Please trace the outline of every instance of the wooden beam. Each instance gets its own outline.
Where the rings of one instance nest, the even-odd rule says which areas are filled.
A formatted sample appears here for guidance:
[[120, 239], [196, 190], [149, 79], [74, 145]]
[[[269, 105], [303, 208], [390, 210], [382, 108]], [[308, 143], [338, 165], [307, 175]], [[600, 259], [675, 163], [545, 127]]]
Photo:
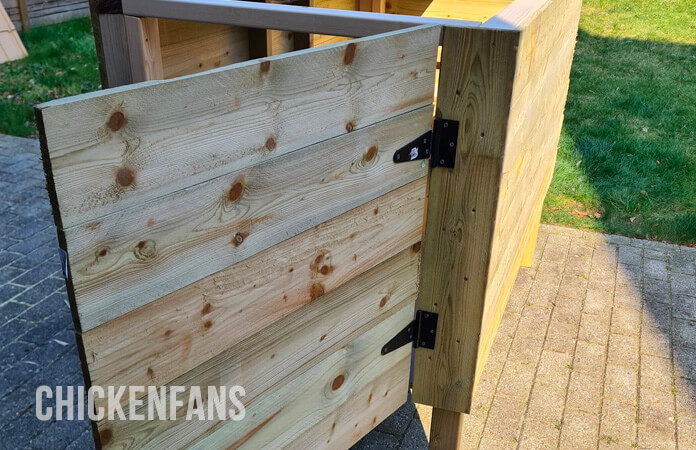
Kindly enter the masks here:
[[127, 41], [131, 72], [131, 81], [134, 83], [144, 81], [159, 80], [164, 78], [159, 32], [158, 19], [152, 18], [140, 18], [129, 16], [124, 16]]
[[413, 387], [413, 401], [453, 411], [468, 412], [474, 383], [480, 335], [492, 331], [481, 329], [491, 254], [491, 249], [499, 190], [509, 107], [513, 82], [518, 37], [516, 33], [446, 28], [444, 34], [437, 109], [443, 118], [457, 120], [467, 127], [460, 127], [455, 168], [451, 170], [431, 170], [426, 227], [425, 231], [419, 309], [440, 313], [435, 350], [416, 348]]
[[101, 69], [102, 81], [102, 87], [107, 88], [120, 86], [130, 84], [132, 80], [131, 61], [128, 52], [128, 42], [125, 21], [125, 16], [118, 14], [99, 14], [97, 17], [98, 27], [95, 27], [95, 39], [97, 42], [97, 51]]
[[459, 450], [463, 448], [462, 441], [468, 437], [463, 435], [464, 423], [464, 415], [461, 413], [438, 408], [433, 408], [432, 412], [431, 427], [429, 445], [429, 450]]
[[454, 27], [478, 27], [480, 22], [371, 13], [366, 12], [312, 8], [288, 5], [229, 0], [123, 0], [123, 9], [125, 14], [142, 17], [154, 17], [243, 26], [249, 27], [343, 36], [360, 37], [378, 34], [421, 25], [446, 25]]
[[[48, 136], [44, 156], [50, 159], [58, 209], [57, 226], [65, 229], [220, 176], [245, 167], [419, 108], [432, 104], [436, 56], [440, 33], [439, 27], [420, 27], [330, 46], [271, 57], [263, 61], [251, 61], [180, 79], [150, 82], [146, 85], [134, 85], [53, 101], [37, 106]], [[268, 86], [284, 86], [278, 90]]]

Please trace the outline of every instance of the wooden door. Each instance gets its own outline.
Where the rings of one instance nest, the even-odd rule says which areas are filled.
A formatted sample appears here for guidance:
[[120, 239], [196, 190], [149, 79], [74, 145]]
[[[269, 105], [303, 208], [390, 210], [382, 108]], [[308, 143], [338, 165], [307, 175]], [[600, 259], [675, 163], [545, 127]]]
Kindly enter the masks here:
[[417, 292], [418, 264], [424, 212], [427, 164], [422, 161], [394, 164], [393, 152], [431, 128], [439, 27], [420, 27], [234, 65], [172, 80], [141, 83], [49, 102], [36, 108], [48, 184], [61, 246], [67, 255], [67, 283], [87, 385], [110, 386], [243, 386], [246, 417], [241, 421], [184, 420], [186, 403], [173, 421], [126, 421], [104, 419], [95, 424], [95, 436], [103, 447], [212, 448], [346, 448], [355, 442], [407, 400], [411, 346], [381, 356], [380, 348], [412, 320]]

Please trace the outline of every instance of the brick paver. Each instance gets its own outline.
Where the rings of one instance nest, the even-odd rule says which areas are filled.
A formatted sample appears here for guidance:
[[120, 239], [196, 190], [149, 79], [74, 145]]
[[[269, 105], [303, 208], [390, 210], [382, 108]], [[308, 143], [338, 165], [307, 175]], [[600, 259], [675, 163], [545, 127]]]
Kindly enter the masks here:
[[[602, 448], [696, 448], [696, 249], [550, 226], [541, 226], [532, 267], [521, 269], [473, 402], [472, 413], [464, 418], [463, 448], [597, 449]], [[0, 448], [94, 448], [87, 422], [40, 422], [34, 415], [35, 388], [41, 385], [80, 385], [82, 380], [53, 228], [37, 143], [33, 140], [0, 136], [0, 329]], [[360, 449], [426, 449], [431, 410], [408, 402], [356, 445]]]

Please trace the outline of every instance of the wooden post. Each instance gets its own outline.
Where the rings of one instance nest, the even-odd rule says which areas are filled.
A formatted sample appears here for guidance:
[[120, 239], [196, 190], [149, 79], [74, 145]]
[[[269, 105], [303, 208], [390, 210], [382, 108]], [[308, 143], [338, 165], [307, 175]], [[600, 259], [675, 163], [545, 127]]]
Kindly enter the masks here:
[[22, 31], [27, 31], [29, 28], [29, 19], [27, 7], [26, 0], [17, 0], [17, 4], [19, 12], [20, 20], [22, 27]]
[[462, 434], [464, 415], [461, 413], [438, 408], [433, 408], [432, 414], [431, 425], [430, 440], [429, 449], [434, 450], [458, 450], [462, 448], [462, 439], [465, 438]]
[[531, 223], [527, 226], [529, 227], [527, 242], [521, 263], [521, 267], [532, 267], [533, 259], [535, 249], [543, 206], [543, 199], [537, 203], [538, 205], [531, 218]]

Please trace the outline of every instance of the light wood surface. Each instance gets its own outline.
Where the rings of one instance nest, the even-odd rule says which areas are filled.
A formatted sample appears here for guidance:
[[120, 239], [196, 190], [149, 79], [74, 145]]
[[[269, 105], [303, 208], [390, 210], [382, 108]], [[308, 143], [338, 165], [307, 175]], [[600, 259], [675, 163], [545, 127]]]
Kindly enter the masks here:
[[421, 25], [433, 25], [459, 27], [477, 27], [481, 22], [400, 15], [371, 13], [359, 11], [338, 10], [319, 8], [306, 8], [298, 6], [231, 0], [122, 0], [124, 14], [142, 17], [154, 17], [270, 29], [353, 37], [369, 36]]
[[193, 74], [243, 61], [250, 59], [247, 29], [241, 27], [161, 19], [159, 28], [160, 32], [161, 48], [163, 67], [163, 78], [168, 79]]
[[249, 336], [316, 299], [318, 295], [330, 292], [405, 248], [416, 244], [420, 240], [425, 192], [425, 177], [376, 199], [201, 280], [82, 334], [85, 351], [90, 357], [91, 382], [98, 385], [160, 385], [168, 382]]
[[14, 25], [8, 15], [2, 4], [0, 4], [0, 64], [6, 62], [23, 58], [27, 56], [27, 52], [20, 38]]
[[440, 30], [436, 27], [422, 27], [340, 44], [271, 57], [264, 61], [249, 62], [179, 79], [123, 87], [46, 103], [39, 106], [39, 117], [48, 137], [43, 151], [50, 160], [56, 194], [55, 200], [60, 212], [58, 227], [68, 228], [222, 175], [268, 158], [281, 155], [432, 103], [436, 53]]
[[418, 16], [436, 18], [455, 19], [467, 21], [484, 22], [497, 14], [507, 6], [514, 2], [511, 0], [390, 0], [386, 12], [396, 14]]
[[[302, 436], [306, 430], [319, 425], [341, 405], [374, 381], [376, 386], [395, 384], [396, 389], [372, 390], [375, 407], [387, 401], [387, 410], [396, 408], [406, 400], [410, 349], [406, 346], [386, 356], [380, 356], [381, 346], [412, 319], [417, 286], [418, 253], [409, 248], [376, 267], [282, 319], [172, 381], [171, 385], [227, 386], [240, 385], [245, 387], [246, 419], [240, 422], [164, 421], [151, 422], [104, 420], [99, 425], [101, 434], [110, 436], [109, 445], [117, 448], [138, 443], [146, 448], [181, 448], [197, 443], [201, 448], [236, 447], [246, 445], [256, 449], [258, 440], [277, 439], [289, 443], [290, 436]], [[393, 375], [386, 375], [394, 366], [400, 366]]]
[[487, 261], [491, 259], [491, 246], [505, 139], [506, 124], [514, 73], [515, 50], [519, 36], [511, 33], [446, 28], [444, 35], [437, 109], [444, 118], [461, 121], [455, 169], [451, 170], [432, 170], [430, 178], [427, 220], [425, 230], [419, 308], [440, 314], [435, 350], [416, 348], [413, 387], [413, 401], [453, 411], [468, 412], [473, 386], [480, 334], [491, 331], [482, 330], [481, 325], [488, 275]]
[[467, 440], [467, 436], [464, 433], [464, 417], [462, 413], [438, 408], [433, 408], [432, 412], [431, 427], [429, 442], [429, 450], [459, 450], [464, 448], [463, 441]]
[[164, 78], [159, 29], [158, 19], [148, 18], [140, 18], [129, 16], [124, 16], [127, 41], [131, 72], [131, 81], [136, 82], [160, 79]]
[[102, 218], [97, 221], [65, 230], [66, 247], [70, 257], [70, 269], [82, 330], [86, 331], [246, 258], [392, 190], [424, 176], [427, 170], [420, 164], [394, 164], [391, 157], [397, 149], [429, 129], [431, 109], [426, 108], [270, 160], [266, 163], [237, 171]]
[[443, 117], [457, 120], [468, 125], [460, 134], [456, 167], [451, 171], [433, 170], [429, 187], [428, 216], [425, 230], [420, 308], [441, 313], [435, 351], [416, 349], [413, 401], [452, 411], [469, 412], [471, 400], [525, 252], [530, 252], [542, 202], [552, 176], [580, 8], [579, 2], [566, 2], [558, 0], [536, 15], [523, 31], [465, 30], [445, 29], [437, 109]]

